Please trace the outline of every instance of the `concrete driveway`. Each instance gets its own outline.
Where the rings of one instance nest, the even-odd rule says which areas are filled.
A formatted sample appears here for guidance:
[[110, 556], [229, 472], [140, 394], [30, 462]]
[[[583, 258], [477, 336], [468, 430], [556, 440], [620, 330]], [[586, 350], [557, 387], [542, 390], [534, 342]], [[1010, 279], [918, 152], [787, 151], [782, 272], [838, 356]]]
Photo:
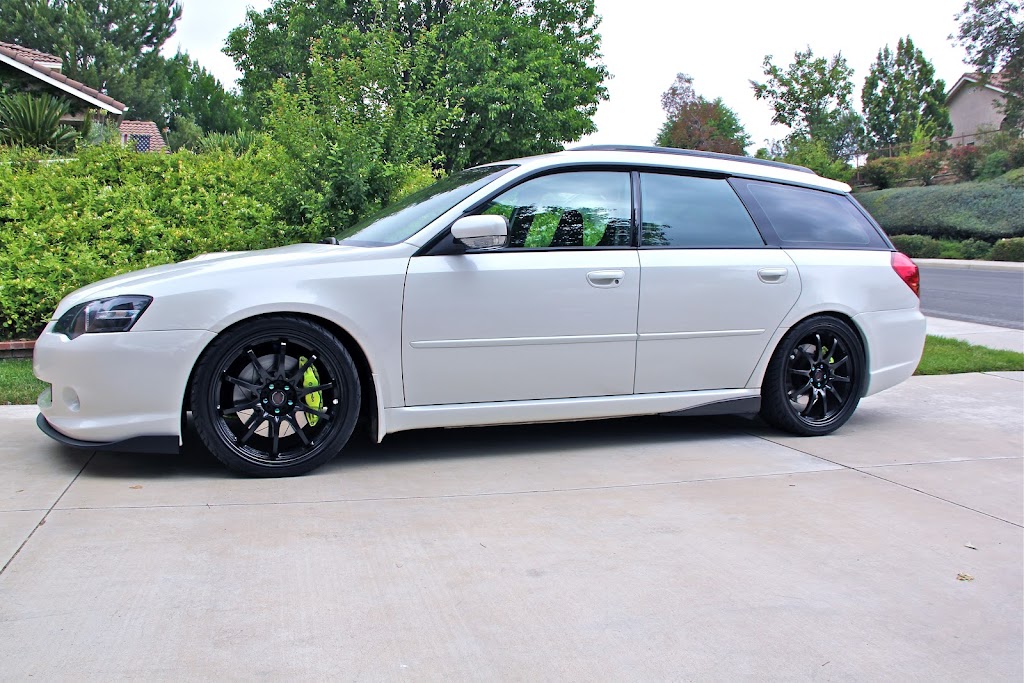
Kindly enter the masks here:
[[361, 444], [316, 474], [291, 480], [249, 480], [230, 476], [194, 449], [180, 457], [79, 453], [60, 448], [35, 431], [32, 408], [0, 408], [0, 604], [0, 680], [340, 679], [345, 680], [1022, 680], [1022, 525], [1024, 521], [1024, 373], [989, 374], [917, 378], [864, 402], [854, 419], [837, 435], [816, 439], [791, 438], [744, 419], [651, 418], [589, 423], [411, 433], [389, 437], [379, 448]]

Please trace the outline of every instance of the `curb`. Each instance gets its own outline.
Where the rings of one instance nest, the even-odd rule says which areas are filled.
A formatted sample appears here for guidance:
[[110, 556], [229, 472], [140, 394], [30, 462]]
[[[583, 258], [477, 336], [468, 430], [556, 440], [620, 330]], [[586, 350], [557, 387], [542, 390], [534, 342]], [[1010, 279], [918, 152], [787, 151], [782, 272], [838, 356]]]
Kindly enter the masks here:
[[1013, 271], [1024, 272], [1024, 263], [1014, 262], [970, 260], [938, 259], [911, 259], [920, 266], [925, 266], [935, 268], [980, 270], [995, 271]]

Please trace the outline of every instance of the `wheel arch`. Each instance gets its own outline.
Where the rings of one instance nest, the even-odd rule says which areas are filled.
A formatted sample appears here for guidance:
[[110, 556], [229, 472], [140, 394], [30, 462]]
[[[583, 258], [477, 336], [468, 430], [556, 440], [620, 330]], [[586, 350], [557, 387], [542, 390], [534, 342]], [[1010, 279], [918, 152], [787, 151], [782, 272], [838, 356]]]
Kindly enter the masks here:
[[[864, 352], [865, 368], [870, 368], [870, 351], [867, 344], [867, 339], [864, 331], [857, 322], [855, 317], [846, 312], [828, 308], [808, 313], [788, 325], [778, 328], [763, 353], [747, 382], [746, 388], [761, 388], [768, 364], [787, 333], [794, 327], [810, 319], [823, 316], [829, 316], [834, 317], [846, 323], [857, 336]], [[865, 391], [867, 386], [865, 382]]]
[[184, 421], [185, 413], [191, 409], [191, 395], [196, 371], [201, 359], [213, 342], [242, 325], [258, 319], [269, 319], [282, 317], [301, 318], [322, 326], [338, 339], [350, 354], [357, 369], [362, 397], [359, 418], [367, 418], [370, 423], [372, 437], [377, 441], [378, 435], [377, 426], [381, 417], [382, 408], [369, 356], [353, 335], [335, 321], [308, 312], [278, 311], [280, 312], [259, 314], [243, 318], [232, 323], [213, 336], [196, 357], [185, 386], [182, 404], [182, 420]]

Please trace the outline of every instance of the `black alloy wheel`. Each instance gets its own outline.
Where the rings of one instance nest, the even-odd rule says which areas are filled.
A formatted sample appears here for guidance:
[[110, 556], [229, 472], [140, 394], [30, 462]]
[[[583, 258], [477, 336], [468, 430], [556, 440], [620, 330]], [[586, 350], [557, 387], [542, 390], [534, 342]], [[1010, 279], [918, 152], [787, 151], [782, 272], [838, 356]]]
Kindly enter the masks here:
[[809, 436], [829, 434], [850, 419], [864, 391], [865, 364], [863, 347], [857, 334], [843, 321], [832, 316], [820, 316], [801, 322], [784, 337], [768, 366], [762, 391], [762, 417], [774, 426], [796, 434]]
[[198, 433], [212, 454], [233, 470], [250, 475], [276, 477], [302, 474], [322, 465], [340, 452], [352, 433], [360, 406], [360, 388], [355, 364], [344, 346], [323, 327], [300, 317], [255, 319], [231, 330], [213, 342], [197, 365], [192, 391], [193, 413]]

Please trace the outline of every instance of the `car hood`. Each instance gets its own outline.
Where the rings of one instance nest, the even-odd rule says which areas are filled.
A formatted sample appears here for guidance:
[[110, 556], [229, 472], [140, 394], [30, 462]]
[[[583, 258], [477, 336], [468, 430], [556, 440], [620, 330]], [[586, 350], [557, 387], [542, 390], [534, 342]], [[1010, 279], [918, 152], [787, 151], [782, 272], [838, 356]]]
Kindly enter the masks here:
[[79, 303], [109, 296], [136, 294], [154, 294], [153, 290], [175, 287], [174, 282], [189, 278], [223, 275], [277, 267], [357, 260], [394, 255], [390, 249], [321, 244], [296, 244], [288, 246], [264, 250], [240, 252], [225, 252], [206, 254], [178, 263], [147, 268], [102, 280], [75, 291], [62, 300], [55, 315]]

